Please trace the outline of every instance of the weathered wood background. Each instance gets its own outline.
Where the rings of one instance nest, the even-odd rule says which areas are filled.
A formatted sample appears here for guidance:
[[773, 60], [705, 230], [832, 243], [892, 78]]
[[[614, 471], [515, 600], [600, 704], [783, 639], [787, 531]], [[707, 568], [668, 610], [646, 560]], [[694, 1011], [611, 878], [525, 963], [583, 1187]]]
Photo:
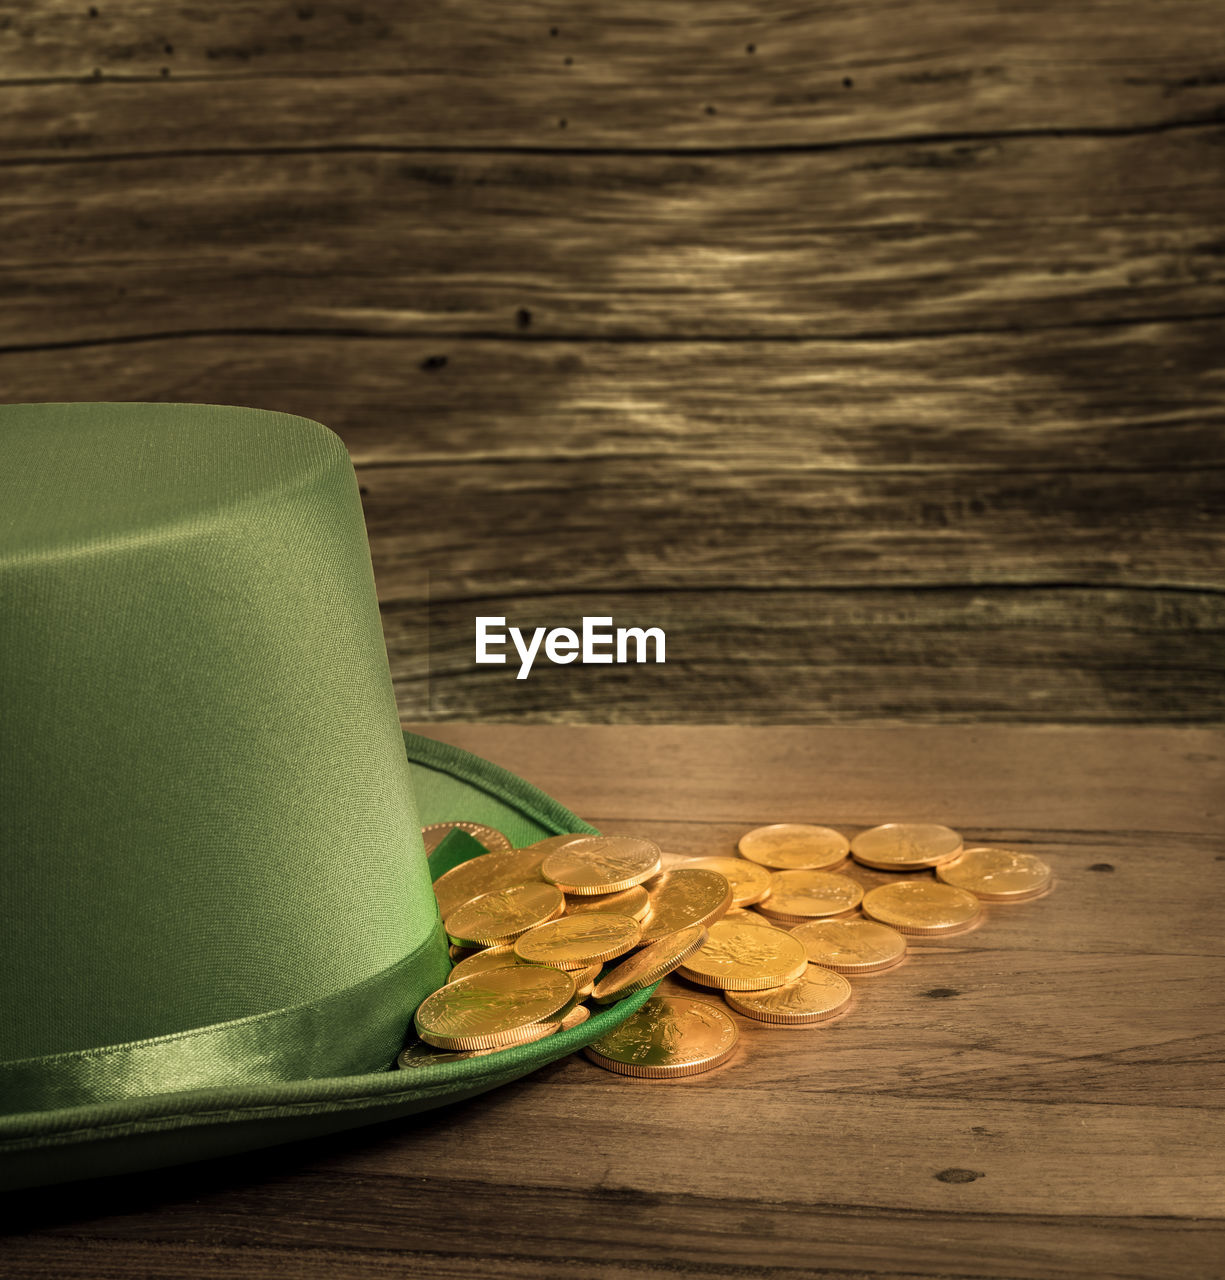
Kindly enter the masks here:
[[[866, 718], [1209, 722], [1225, 719], [1225, 502], [1225, 38], [1220, 0], [1018, 0], [794, 5], [766, 2], [536, 4], [529, 0], [170, 3], [0, 2], [0, 394], [5, 399], [188, 399], [285, 409], [321, 419], [341, 433], [359, 466], [401, 711], [414, 718], [836, 721]], [[590, 612], [669, 629], [668, 667], [542, 671], [527, 682], [471, 663], [474, 613], [556, 625]]]

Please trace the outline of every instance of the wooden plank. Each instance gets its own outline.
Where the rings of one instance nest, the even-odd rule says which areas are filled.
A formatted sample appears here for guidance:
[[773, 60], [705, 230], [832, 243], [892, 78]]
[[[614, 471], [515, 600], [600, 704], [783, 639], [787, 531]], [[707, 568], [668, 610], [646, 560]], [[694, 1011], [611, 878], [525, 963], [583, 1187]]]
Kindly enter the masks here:
[[966, 0], [923, 8], [886, 2], [796, 7], [781, 0], [670, 4], [607, 0], [564, 11], [528, 0], [411, 6], [380, 0], [345, 5], [317, 2], [272, 5], [246, 0], [216, 8], [142, 0], [118, 5], [46, 0], [35, 8], [10, 0], [0, 8], [0, 153], [55, 157], [138, 151], [344, 146], [697, 147], [837, 143], [850, 139], [1051, 129], [1123, 129], [1218, 117], [1222, 103], [1219, 11], [1212, 0], [1170, 0], [1156, 7], [1104, 0], [1070, 7], [1051, 0], [985, 9]]
[[1078, 844], [1082, 837], [1217, 833], [1225, 823], [1225, 738], [1215, 729], [961, 726], [861, 726], [824, 729], [790, 727], [418, 725], [408, 727], [477, 753], [535, 782], [582, 816], [602, 819], [744, 824], [745, 828], [771, 821], [815, 821], [857, 828], [881, 821], [883, 808], [912, 821], [946, 821], [974, 839], [1008, 839], [1035, 828]]
[[[683, 1186], [683, 1196], [724, 1202], [733, 1211], [778, 1197], [792, 1209], [846, 1206], [911, 1212], [1081, 1216], [1087, 1183], [1098, 1182], [1091, 1201], [1103, 1217], [1217, 1217], [1220, 1191], [1212, 1183], [1223, 1166], [1211, 1140], [1222, 1136], [1223, 1117], [1208, 1108], [979, 1104], [990, 1133], [975, 1135], [967, 1122], [976, 1110], [957, 1099], [920, 1101], [912, 1089], [905, 1100], [825, 1091], [827, 1041], [837, 1034], [832, 1026], [824, 1036], [819, 1031], [786, 1033], [751, 1028], [728, 1066], [691, 1084], [651, 1088], [635, 1082], [592, 1080], [595, 1066], [576, 1058], [513, 1100], [521, 1131], [518, 1187], [555, 1188], [582, 1183], [649, 1198]], [[492, 1100], [461, 1127], [466, 1142], [454, 1143], [458, 1121], [419, 1134], [412, 1162], [416, 1170], [447, 1167], [447, 1177], [483, 1181], [511, 1135]], [[368, 1171], [405, 1173], [402, 1152], [393, 1150], [385, 1161], [371, 1156]], [[949, 1167], [969, 1167], [981, 1177], [958, 1184], [935, 1176]], [[645, 1161], [633, 1134], [658, 1134], [654, 1160]], [[1155, 1167], [1150, 1151], [1165, 1144], [1172, 1158]], [[681, 1128], [703, 1116], [687, 1140]], [[768, 1082], [763, 1088], [745, 1087], [746, 1078]], [[1033, 1142], [1034, 1126], [1042, 1125], [1042, 1143]], [[852, 1014], [837, 1027], [851, 1027]]]
[[1222, 323], [1206, 320], [1022, 333], [952, 335], [872, 341], [600, 342], [477, 340], [423, 337], [339, 338], [327, 335], [207, 335], [88, 346], [77, 350], [0, 353], [6, 398], [17, 403], [63, 397], [65, 368], [71, 367], [73, 393], [82, 399], [176, 401], [244, 404], [316, 417], [341, 435], [359, 469], [414, 468], [445, 490], [447, 468], [490, 464], [489, 478], [525, 465], [566, 464], [598, 474], [607, 463], [638, 463], [646, 479], [669, 467], [679, 474], [757, 476], [863, 472], [960, 477], [969, 492], [979, 472], [1087, 471], [1101, 474], [1195, 471], [1225, 463], [1225, 375], [1221, 371]]
[[1105, 324], [1220, 313], [1225, 260], [1222, 248], [1220, 128], [1136, 137], [1043, 137], [793, 154], [739, 154], [699, 157], [610, 156], [313, 154], [171, 157], [12, 168], [0, 193], [0, 283], [7, 301], [0, 320], [0, 348], [82, 343], [179, 332], [243, 331], [644, 338], [861, 336]]
[[[944, 1215], [924, 1228], [920, 1216], [793, 1209], [784, 1204], [681, 1202], [666, 1191], [643, 1196], [609, 1187], [595, 1212], [568, 1189], [515, 1191], [435, 1178], [406, 1182], [367, 1179], [361, 1208], [351, 1203], [340, 1188], [313, 1185], [296, 1195], [283, 1190], [284, 1205], [262, 1203], [263, 1214], [234, 1215], [233, 1231], [240, 1236], [270, 1223], [299, 1233], [290, 1245], [222, 1244], [191, 1239], [101, 1240], [37, 1236], [12, 1243], [6, 1254], [25, 1280], [157, 1275], [168, 1280], [265, 1280], [270, 1272], [292, 1279], [425, 1276], [438, 1280], [465, 1280], [488, 1271], [525, 1280], [573, 1280], [576, 1270], [601, 1280], [654, 1280], [662, 1273], [684, 1277], [820, 1277], [824, 1280], [866, 1280], [870, 1277], [1025, 1277], [1034, 1280], [1080, 1280], [1086, 1266], [1105, 1280], [1201, 1280], [1212, 1273], [1224, 1241], [1221, 1220], [1110, 1219], [1061, 1221], [1053, 1218]], [[368, 1248], [307, 1247], [301, 1236], [302, 1223], [365, 1220]]]
[[[515, 593], [472, 594], [448, 604], [403, 603], [384, 607], [384, 628], [402, 712], [423, 718], [634, 723], [804, 723], [888, 719], [1098, 722], [1219, 722], [1225, 713], [1221, 692], [1225, 605], [1218, 595], [1145, 590], [1079, 590], [1018, 586], [958, 590], [890, 589], [701, 590], [679, 586], [681, 571], [673, 570], [655, 590], [646, 575], [641, 589], [616, 592], [594, 586], [584, 593], [536, 585]], [[617, 625], [662, 626], [667, 634], [667, 665], [556, 667], [540, 659], [526, 681], [516, 680], [517, 664], [476, 667], [473, 657], [477, 615], [507, 618], [511, 626], [577, 626], [586, 614], [615, 618]], [[575, 536], [569, 544], [587, 552], [586, 540]], [[690, 572], [690, 583], [714, 576]]]
[[681, 855], [721, 847], [735, 826], [772, 818], [829, 819], [851, 827], [883, 816], [944, 817], [977, 839], [1020, 840], [1052, 860], [1059, 883], [1046, 899], [992, 911], [984, 928], [962, 937], [918, 944], [904, 968], [856, 983], [852, 1012], [822, 1027], [784, 1032], [742, 1021], [738, 1054], [717, 1072], [663, 1085], [608, 1075], [575, 1057], [482, 1097], [407, 1122], [189, 1169], [130, 1177], [66, 1198], [61, 1188], [9, 1197], [9, 1238], [0, 1244], [6, 1272], [26, 1276], [290, 1276], [573, 1277], [642, 1280], [649, 1276], [954, 1277], [1074, 1280], [1082, 1276], [1192, 1280], [1214, 1273], [1225, 1235], [1219, 1190], [1224, 1172], [1219, 1071], [1225, 962], [1213, 916], [1225, 871], [1219, 835], [1225, 798], [1225, 731], [1148, 729], [426, 727], [429, 732], [512, 767], [611, 829], [670, 832]]

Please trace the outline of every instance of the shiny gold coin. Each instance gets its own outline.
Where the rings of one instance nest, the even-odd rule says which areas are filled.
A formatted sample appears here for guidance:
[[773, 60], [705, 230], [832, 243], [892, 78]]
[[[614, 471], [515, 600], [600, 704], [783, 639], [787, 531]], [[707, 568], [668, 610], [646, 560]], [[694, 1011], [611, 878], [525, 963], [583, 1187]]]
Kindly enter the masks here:
[[417, 1069], [437, 1065], [441, 1063], [482, 1056], [499, 1052], [499, 1048], [493, 1048], [464, 1051], [449, 1051], [438, 1049], [418, 1039], [412, 1039], [397, 1056], [396, 1064], [398, 1068], [408, 1070]]
[[863, 865], [882, 870], [909, 871], [933, 867], [956, 856], [962, 849], [962, 838], [958, 833], [943, 825], [920, 823], [888, 823], [860, 832], [851, 842], [851, 856]]
[[547, 966], [521, 965], [475, 974], [444, 986], [426, 998], [415, 1012], [414, 1025], [419, 1038], [436, 1047], [451, 1050], [491, 1048], [526, 1043], [555, 1031], [561, 1015], [575, 995], [575, 984], [570, 974]]
[[1051, 867], [1034, 855], [999, 849], [976, 847], [967, 850], [956, 858], [937, 867], [936, 876], [944, 883], [969, 891], [982, 900], [993, 902], [1014, 902], [1027, 900], [1044, 894], [1052, 885]]
[[806, 972], [808, 962], [804, 946], [786, 931], [737, 922], [720, 920], [710, 925], [708, 942], [677, 969], [682, 976], [701, 985], [727, 990], [753, 990], [779, 986], [798, 978]]
[[459, 829], [472, 836], [490, 852], [510, 851], [513, 847], [510, 841], [502, 832], [483, 824], [465, 821], [430, 823], [421, 829], [427, 855], [433, 852], [452, 830]]
[[481, 946], [512, 941], [529, 929], [559, 916], [564, 908], [564, 897], [556, 887], [540, 882], [531, 882], [483, 894], [464, 903], [445, 918], [444, 927], [452, 942], [464, 946]]
[[448, 978], [448, 982], [492, 969], [512, 966], [520, 962], [514, 953], [513, 944], [505, 943], [478, 950], [459, 959], [454, 965]]
[[533, 928], [519, 936], [514, 945], [515, 954], [522, 960], [532, 963], [545, 964], [567, 970], [580, 970], [622, 955], [638, 943], [641, 932], [641, 925], [633, 917], [603, 913], [588, 913], [576, 916], [564, 916]]
[[653, 942], [690, 925], [709, 925], [721, 918], [731, 908], [732, 890], [728, 880], [718, 872], [699, 868], [683, 867], [661, 873], [647, 887], [650, 896], [651, 912], [643, 929], [642, 938], [643, 943]]
[[852, 989], [846, 978], [835, 972], [813, 967], [797, 980], [775, 988], [746, 992], [724, 991], [724, 997], [731, 1008], [751, 1018], [767, 1023], [792, 1026], [809, 1025], [828, 1020], [846, 1008], [851, 999]]
[[864, 896], [863, 907], [865, 914], [905, 934], [918, 935], [936, 935], [959, 932], [972, 926], [980, 919], [981, 909], [978, 899], [967, 891], [933, 881], [906, 880], [873, 888]]
[[738, 848], [743, 857], [768, 868], [776, 870], [823, 870], [842, 862], [848, 852], [849, 844], [845, 837], [832, 828], [807, 824], [781, 823], [755, 828], [740, 838]]
[[543, 855], [530, 850], [512, 850], [475, 857], [458, 865], [435, 880], [433, 887], [440, 911], [444, 919], [465, 902], [482, 894], [533, 881], [541, 881], [540, 870]]
[[618, 893], [569, 899], [566, 906], [566, 915], [602, 912], [629, 916], [642, 922], [650, 913], [650, 898], [644, 886], [637, 885]]
[[734, 1050], [738, 1035], [734, 1021], [725, 1011], [706, 1002], [686, 997], [657, 995], [647, 1000], [642, 1007], [612, 1031], [596, 1040], [583, 1051], [589, 1059], [607, 1070], [626, 1075], [650, 1078], [666, 1078], [694, 1075], [711, 1069], [725, 1061]]
[[770, 871], [757, 863], [744, 858], [722, 857], [708, 857], [685, 863], [686, 868], [696, 868], [712, 870], [724, 876], [732, 887], [732, 907], [741, 907], [760, 902], [770, 894]]
[[868, 974], [893, 968], [903, 960], [907, 949], [905, 937], [893, 928], [871, 919], [817, 921], [801, 924], [790, 932], [805, 946], [809, 963], [842, 974]]
[[586, 838], [594, 833], [587, 832], [583, 833], [573, 833], [556, 835], [544, 838], [524, 847], [538, 852], [542, 857], [576, 840]]
[[546, 854], [541, 867], [542, 877], [566, 893], [582, 896], [599, 895], [622, 891], [647, 880], [660, 869], [660, 849], [654, 842], [636, 837], [593, 835], [577, 838]]
[[733, 909], [722, 918], [729, 921], [737, 921], [749, 925], [767, 928], [780, 928], [780, 926], [767, 919], [756, 910], [740, 909]]
[[691, 925], [645, 946], [620, 964], [596, 985], [591, 996], [599, 1004], [609, 1003], [653, 985], [678, 967], [705, 944], [709, 932], [701, 925]]
[[774, 872], [771, 878], [771, 894], [767, 901], [759, 905], [758, 910], [773, 922], [788, 924], [801, 923], [813, 919], [845, 915], [855, 910], [863, 899], [863, 887], [847, 876], [829, 872], [806, 870]]
[[577, 971], [570, 971], [570, 976], [576, 981], [576, 1000], [583, 1000], [591, 996], [595, 983], [604, 967], [602, 963], [595, 963], [586, 969]]
[[582, 1024], [590, 1017], [590, 1010], [583, 1005], [576, 1003], [562, 1019], [558, 1031], [566, 1031]]

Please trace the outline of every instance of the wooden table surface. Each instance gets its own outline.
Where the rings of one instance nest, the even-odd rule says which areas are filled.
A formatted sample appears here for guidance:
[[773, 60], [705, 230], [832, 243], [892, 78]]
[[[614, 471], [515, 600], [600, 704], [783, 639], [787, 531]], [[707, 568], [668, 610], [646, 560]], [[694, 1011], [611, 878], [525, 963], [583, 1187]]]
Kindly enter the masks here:
[[451, 1277], [655, 1277], [1210, 1277], [1225, 1258], [1225, 1137], [1221, 1070], [1225, 961], [1220, 905], [1225, 891], [1225, 732], [1203, 729], [433, 726], [433, 733], [516, 769], [607, 831], [649, 834], [675, 854], [726, 853], [747, 827], [772, 820], [818, 820], [850, 830], [895, 817], [949, 821], [971, 839], [1036, 851], [1055, 867], [1056, 891], [1032, 904], [991, 908], [980, 930], [948, 941], [917, 942], [901, 970], [856, 982], [853, 1010], [825, 1027], [779, 1031], [739, 1019], [742, 1043], [731, 1062], [710, 1074], [665, 1084], [620, 1078], [575, 1057], [490, 1094], [418, 1119], [206, 1165], [9, 1197], [0, 1273], [36, 1277]]

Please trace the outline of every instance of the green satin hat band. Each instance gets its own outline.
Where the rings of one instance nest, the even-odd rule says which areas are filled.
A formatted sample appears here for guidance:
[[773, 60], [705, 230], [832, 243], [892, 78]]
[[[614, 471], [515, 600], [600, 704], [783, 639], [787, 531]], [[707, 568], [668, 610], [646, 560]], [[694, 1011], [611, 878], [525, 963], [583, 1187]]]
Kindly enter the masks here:
[[406, 1007], [406, 992], [427, 993], [444, 983], [449, 967], [440, 924], [426, 943], [395, 965], [354, 986], [318, 1000], [246, 1018], [146, 1040], [0, 1064], [0, 1097], [9, 1111], [42, 1111], [206, 1087], [296, 1080], [365, 1073], [377, 1061], [389, 1066], [403, 1043], [412, 1010]]

